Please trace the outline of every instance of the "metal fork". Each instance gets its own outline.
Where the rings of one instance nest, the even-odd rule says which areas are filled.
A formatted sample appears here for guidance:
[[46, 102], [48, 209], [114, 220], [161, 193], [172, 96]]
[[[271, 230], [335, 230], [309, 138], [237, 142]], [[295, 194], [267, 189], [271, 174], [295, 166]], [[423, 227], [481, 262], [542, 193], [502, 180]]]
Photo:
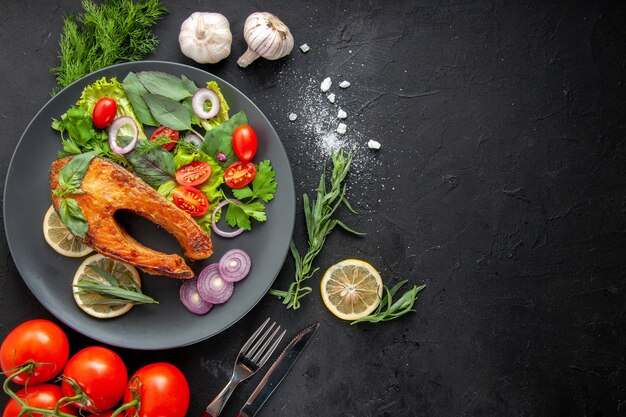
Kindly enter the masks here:
[[250, 337], [242, 347], [238, 355], [234, 366], [233, 373], [228, 383], [207, 407], [201, 417], [217, 417], [221, 412], [225, 404], [238, 384], [242, 381], [249, 378], [257, 372], [263, 366], [279, 344], [286, 331], [285, 329], [279, 335], [280, 325], [276, 326], [276, 322], [274, 322], [264, 331], [263, 331], [270, 319], [268, 317], [263, 323]]

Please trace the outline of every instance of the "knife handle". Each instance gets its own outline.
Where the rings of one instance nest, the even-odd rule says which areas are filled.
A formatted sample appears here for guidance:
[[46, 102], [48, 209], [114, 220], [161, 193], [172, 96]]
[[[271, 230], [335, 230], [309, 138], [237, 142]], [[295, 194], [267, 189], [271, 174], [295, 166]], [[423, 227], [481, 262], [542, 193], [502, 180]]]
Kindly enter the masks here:
[[250, 417], [242, 410], [241, 410], [237, 413], [236, 417]]

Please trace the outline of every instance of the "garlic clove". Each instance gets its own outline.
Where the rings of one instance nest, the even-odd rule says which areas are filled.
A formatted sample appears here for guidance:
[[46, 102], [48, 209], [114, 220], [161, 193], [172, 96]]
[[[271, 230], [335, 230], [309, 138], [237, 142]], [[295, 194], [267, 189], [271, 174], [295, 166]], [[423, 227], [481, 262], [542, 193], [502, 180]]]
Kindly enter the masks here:
[[229, 23], [226, 17], [218, 13], [196, 12], [191, 15], [182, 23], [179, 38], [179, 43], [183, 54], [188, 57], [201, 64], [211, 63], [216, 63], [229, 56], [231, 51], [232, 39], [232, 35]]
[[248, 45], [247, 51], [239, 58], [237, 62], [240, 67], [245, 68], [260, 56], [266, 59], [271, 60], [279, 59], [287, 55], [292, 51], [294, 44], [294, 39], [289, 29], [282, 21], [272, 14], [265, 12], [258, 12], [250, 15], [246, 20], [244, 24], [244, 37]]

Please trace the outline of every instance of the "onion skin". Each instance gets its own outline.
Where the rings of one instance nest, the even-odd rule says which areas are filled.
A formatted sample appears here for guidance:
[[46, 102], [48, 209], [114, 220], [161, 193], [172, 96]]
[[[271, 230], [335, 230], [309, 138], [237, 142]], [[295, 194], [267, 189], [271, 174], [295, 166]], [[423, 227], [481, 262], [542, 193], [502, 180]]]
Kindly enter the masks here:
[[[114, 153], [122, 155], [129, 153], [135, 146], [137, 142], [139, 133], [137, 125], [134, 120], [130, 117], [126, 116], [121, 116], [114, 120], [109, 129], [108, 136], [109, 145]], [[121, 127], [127, 124], [131, 126], [134, 132], [133, 134], [133, 138], [129, 144], [123, 147], [119, 146], [117, 142], [117, 133]]]
[[[224, 280], [219, 273], [219, 265], [214, 263], [215, 264], [211, 264], [201, 271], [197, 278], [197, 289], [200, 296], [206, 301], [212, 304], [223, 304], [232, 296], [234, 289], [234, 284]], [[221, 288], [216, 288], [218, 283], [221, 284]]]
[[195, 314], [202, 315], [206, 314], [213, 308], [213, 304], [209, 303], [202, 298], [198, 292], [197, 287], [197, 277], [184, 281], [180, 289], [180, 299], [184, 306], [191, 312]]
[[[251, 266], [251, 260], [248, 254], [244, 251], [240, 249], [232, 249], [225, 253], [220, 260], [218, 265], [220, 274], [225, 281], [232, 282], [237, 282], [243, 280], [249, 273]], [[232, 265], [233, 261], [237, 264]]]

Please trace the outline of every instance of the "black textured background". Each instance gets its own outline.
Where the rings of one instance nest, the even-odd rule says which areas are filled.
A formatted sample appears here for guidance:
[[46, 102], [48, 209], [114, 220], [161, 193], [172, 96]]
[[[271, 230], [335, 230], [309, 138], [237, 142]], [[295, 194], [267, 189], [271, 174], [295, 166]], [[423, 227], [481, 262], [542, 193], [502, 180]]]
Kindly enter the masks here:
[[[621, 1], [500, 1], [306, 2], [236, 1], [166, 1], [171, 13], [156, 26], [162, 44], [151, 58], [191, 64], [215, 73], [241, 89], [267, 114], [283, 140], [292, 162], [297, 195], [314, 190], [324, 158], [320, 138], [334, 129], [334, 110], [317, 90], [325, 76], [352, 82], [350, 89], [335, 92], [348, 117], [343, 144], [356, 150], [348, 197], [361, 212], [360, 217], [339, 216], [369, 235], [361, 240], [336, 231], [316, 262], [323, 269], [341, 259], [357, 256], [374, 264], [389, 285], [403, 279], [427, 284], [413, 315], [385, 324], [351, 326], [329, 315], [315, 290], [297, 312], [286, 311], [276, 299], [267, 295], [249, 315], [219, 336], [191, 347], [160, 352], [118, 350], [132, 371], [149, 362], [170, 361], [184, 370], [193, 391], [189, 416], [196, 416], [227, 381], [236, 352], [248, 333], [267, 315], [286, 323], [292, 333], [315, 321], [323, 323], [314, 341], [262, 411], [261, 416], [626, 416], [625, 191], [626, 19]], [[26, 125], [48, 98], [55, 81], [48, 69], [57, 65], [58, 40], [63, 14], [81, 9], [78, 1], [0, 1], [0, 172], [6, 172], [12, 151]], [[195, 64], [180, 53], [177, 40], [180, 23], [193, 11], [218, 11], [228, 16], [234, 36], [232, 56], [214, 66]], [[306, 42], [313, 48], [305, 55], [296, 48], [288, 58], [276, 62], [258, 61], [243, 71], [234, 63], [246, 47], [240, 32], [248, 13], [264, 10], [277, 14], [291, 27], [297, 46]], [[0, 338], [25, 319], [51, 316], [31, 295], [15, 269], [2, 232], [0, 240]], [[223, 415], [234, 415], [260, 379], [260, 374], [237, 389]], [[292, 279], [293, 263], [289, 257], [275, 285], [285, 288]], [[295, 239], [301, 248], [305, 243], [303, 216], [298, 210]], [[94, 343], [70, 330], [72, 350]], [[383, 143], [378, 153], [365, 148], [369, 138]], [[291, 124], [286, 117], [293, 111], [300, 116]]]

